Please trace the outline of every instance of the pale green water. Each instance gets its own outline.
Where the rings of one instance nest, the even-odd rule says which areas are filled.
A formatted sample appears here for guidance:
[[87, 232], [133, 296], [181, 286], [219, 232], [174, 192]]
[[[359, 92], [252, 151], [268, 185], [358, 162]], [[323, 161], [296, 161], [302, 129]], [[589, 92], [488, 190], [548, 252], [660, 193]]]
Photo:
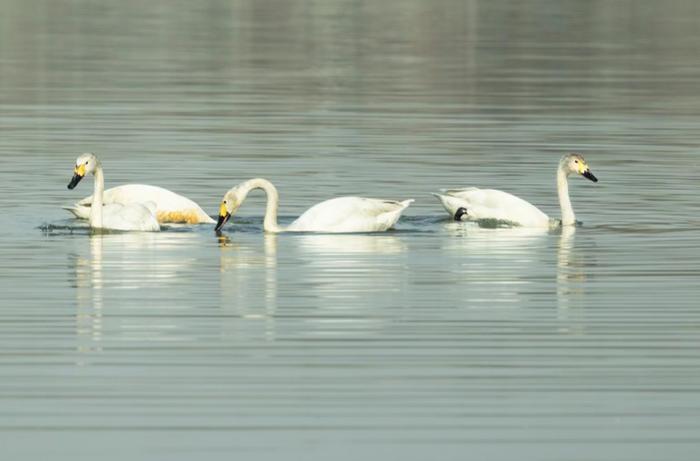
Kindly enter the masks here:
[[[0, 259], [0, 445], [4, 459], [400, 459], [695, 460], [700, 449], [700, 223], [699, 162], [700, 120], [700, 6], [693, 2], [443, 2], [278, 1], [113, 3], [0, 1]], [[220, 239], [209, 226], [170, 228], [159, 234], [90, 235], [59, 208], [90, 193], [91, 182], [66, 190], [76, 155], [86, 150], [101, 154], [108, 186], [132, 181], [160, 185], [189, 196], [214, 215], [223, 192], [254, 175], [270, 178], [282, 193], [282, 219], [288, 221], [314, 203], [333, 196], [355, 194], [416, 201], [394, 231], [383, 235], [262, 235], [262, 194], [252, 196]], [[450, 221], [430, 192], [447, 186], [492, 186], [514, 192], [557, 216], [554, 173], [560, 154], [573, 149], [583, 152], [600, 183], [572, 180], [572, 201], [582, 226], [573, 233], [480, 229]]]

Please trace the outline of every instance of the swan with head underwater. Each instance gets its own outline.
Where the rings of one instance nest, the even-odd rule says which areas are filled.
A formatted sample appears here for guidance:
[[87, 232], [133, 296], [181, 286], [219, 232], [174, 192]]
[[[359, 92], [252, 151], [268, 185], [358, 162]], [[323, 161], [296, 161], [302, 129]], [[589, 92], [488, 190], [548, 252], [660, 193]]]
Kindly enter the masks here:
[[124, 204], [114, 203], [103, 205], [104, 187], [104, 177], [102, 168], [100, 163], [94, 155], [89, 153], [81, 155], [77, 158], [72, 179], [68, 185], [68, 189], [74, 189], [87, 174], [94, 174], [94, 189], [92, 205], [89, 211], [89, 224], [92, 229], [130, 231], [160, 231], [160, 226], [156, 217], [156, 207], [153, 202], [135, 203]]
[[557, 172], [557, 188], [562, 217], [561, 221], [549, 218], [546, 214], [530, 203], [516, 196], [499, 190], [473, 188], [441, 190], [442, 194], [434, 194], [441, 202], [444, 208], [457, 220], [477, 220], [492, 219], [526, 227], [543, 227], [572, 226], [576, 224], [576, 220], [569, 196], [568, 187], [568, 176], [572, 174], [580, 175], [594, 182], [599, 181], [591, 172], [589, 167], [582, 155], [571, 153], [563, 156], [560, 161]]
[[230, 189], [224, 196], [220, 206], [218, 221], [214, 230], [219, 231], [236, 212], [246, 198], [249, 192], [255, 189], [261, 189], [268, 195], [263, 227], [265, 232], [275, 233], [288, 232], [356, 233], [361, 232], [381, 232], [392, 228], [399, 219], [403, 212], [414, 200], [398, 201], [347, 196], [334, 198], [314, 205], [286, 227], [279, 226], [277, 220], [279, 197], [276, 187], [268, 180], [260, 178], [254, 178], [246, 181]]
[[[149, 201], [154, 203], [156, 207], [156, 217], [160, 223], [183, 223], [192, 224], [207, 223], [211, 224], [216, 223], [197, 203], [181, 195], [175, 193], [167, 189], [156, 186], [139, 184], [127, 184], [104, 190], [102, 204], [120, 204], [125, 205]], [[94, 195], [84, 198], [73, 205], [64, 208], [72, 213], [79, 219], [88, 219], [91, 213]]]

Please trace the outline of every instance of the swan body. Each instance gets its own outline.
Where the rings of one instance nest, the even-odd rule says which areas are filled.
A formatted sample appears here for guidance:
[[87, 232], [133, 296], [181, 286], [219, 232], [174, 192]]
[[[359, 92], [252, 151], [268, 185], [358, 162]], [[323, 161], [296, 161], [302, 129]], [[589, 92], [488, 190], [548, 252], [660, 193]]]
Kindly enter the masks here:
[[277, 233], [282, 232], [317, 232], [334, 233], [377, 232], [386, 231], [394, 226], [403, 212], [414, 200], [397, 201], [357, 197], [339, 197], [316, 204], [285, 228], [279, 226], [277, 222], [277, 216], [279, 197], [277, 190], [271, 182], [261, 178], [256, 178], [244, 182], [230, 189], [225, 195], [220, 206], [219, 219], [215, 229], [220, 230], [230, 217], [234, 215], [251, 190], [262, 189], [267, 193], [267, 204], [264, 222], [264, 228], [265, 232]]
[[592, 174], [584, 158], [579, 154], [566, 154], [560, 160], [557, 172], [557, 187], [562, 216], [561, 222], [552, 219], [532, 204], [520, 198], [509, 193], [493, 189], [480, 189], [475, 187], [460, 189], [448, 189], [434, 194], [440, 201], [447, 212], [457, 220], [477, 220], [491, 219], [510, 222], [514, 224], [526, 227], [546, 227], [575, 225], [576, 221], [568, 193], [568, 175], [577, 174], [597, 183], [597, 178]]
[[142, 203], [130, 203], [126, 204], [116, 203], [111, 203], [103, 206], [104, 182], [104, 177], [101, 165], [94, 154], [82, 154], [76, 161], [73, 178], [68, 185], [68, 189], [73, 189], [89, 173], [94, 174], [94, 189], [93, 198], [88, 217], [91, 228], [96, 229], [130, 231], [160, 231], [160, 226], [156, 217], [156, 203], [149, 201]]
[[[138, 184], [127, 184], [105, 190], [103, 196], [103, 204], [120, 204], [125, 205], [147, 201], [155, 202], [156, 208], [155, 212], [159, 223], [185, 223], [189, 224], [208, 223], [214, 224], [216, 222], [195, 202], [181, 195], [175, 193], [167, 189], [155, 186]], [[88, 219], [93, 201], [93, 195], [78, 201], [75, 205], [65, 208], [80, 219]]]

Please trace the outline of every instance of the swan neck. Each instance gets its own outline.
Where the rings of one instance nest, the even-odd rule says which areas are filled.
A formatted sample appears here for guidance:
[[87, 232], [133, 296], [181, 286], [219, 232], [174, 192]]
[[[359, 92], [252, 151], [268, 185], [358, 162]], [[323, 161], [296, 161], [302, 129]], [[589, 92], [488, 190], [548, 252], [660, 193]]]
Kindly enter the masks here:
[[103, 170], [98, 163], [94, 172], [94, 188], [93, 197], [90, 214], [90, 221], [91, 227], [100, 228], [102, 227], [103, 204], [104, 182]]
[[563, 226], [575, 225], [576, 220], [569, 196], [568, 185], [568, 175], [564, 170], [563, 166], [560, 166], [557, 173], [557, 188], [561, 211], [562, 223]]
[[277, 189], [270, 181], [260, 178], [255, 178], [247, 182], [243, 190], [244, 197], [247, 196], [248, 192], [254, 189], [262, 189], [266, 194], [267, 200], [263, 226], [265, 232], [277, 233], [283, 230], [278, 224], [277, 219], [279, 203], [279, 195]]

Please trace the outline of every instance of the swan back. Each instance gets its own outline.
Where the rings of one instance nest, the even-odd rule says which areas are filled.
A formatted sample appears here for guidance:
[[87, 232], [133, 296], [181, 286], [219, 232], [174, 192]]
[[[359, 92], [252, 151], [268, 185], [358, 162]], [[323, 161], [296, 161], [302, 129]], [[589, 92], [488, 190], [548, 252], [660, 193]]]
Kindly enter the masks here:
[[[108, 189], [104, 192], [103, 199], [105, 204], [115, 203], [124, 204], [141, 203], [145, 201], [152, 201], [156, 206], [156, 216], [159, 222], [186, 223], [190, 224], [215, 222], [197, 203], [183, 196], [161, 187], [141, 184], [127, 184]], [[93, 199], [92, 195], [77, 202], [75, 206], [67, 209], [79, 218], [89, 215], [89, 208]]]
[[373, 232], [386, 231], [394, 226], [405, 209], [411, 204], [414, 200], [397, 201], [357, 197], [339, 197], [316, 204], [304, 213], [286, 229], [289, 231], [328, 232]]
[[255, 178], [244, 182], [230, 189], [224, 196], [220, 206], [219, 217], [215, 230], [220, 230], [236, 212], [251, 190], [260, 188], [264, 190], [267, 196], [267, 202], [264, 223], [265, 232], [281, 232], [285, 231], [342, 233], [347, 232], [373, 232], [384, 231], [394, 226], [400, 217], [403, 210], [407, 208], [413, 200], [407, 200], [402, 202], [387, 200], [358, 197], [340, 197], [328, 200], [315, 205], [308, 210], [286, 228], [281, 228], [277, 222], [277, 214], [279, 198], [278, 191], [272, 183], [262, 178]]
[[492, 189], [482, 189], [471, 187], [472, 188], [443, 190], [441, 194], [435, 194], [449, 213], [454, 216], [459, 208], [466, 208], [466, 219], [475, 220], [492, 219], [516, 223], [522, 226], [535, 227], [548, 227], [550, 223], [550, 218], [535, 206], [516, 196], [503, 191]]

